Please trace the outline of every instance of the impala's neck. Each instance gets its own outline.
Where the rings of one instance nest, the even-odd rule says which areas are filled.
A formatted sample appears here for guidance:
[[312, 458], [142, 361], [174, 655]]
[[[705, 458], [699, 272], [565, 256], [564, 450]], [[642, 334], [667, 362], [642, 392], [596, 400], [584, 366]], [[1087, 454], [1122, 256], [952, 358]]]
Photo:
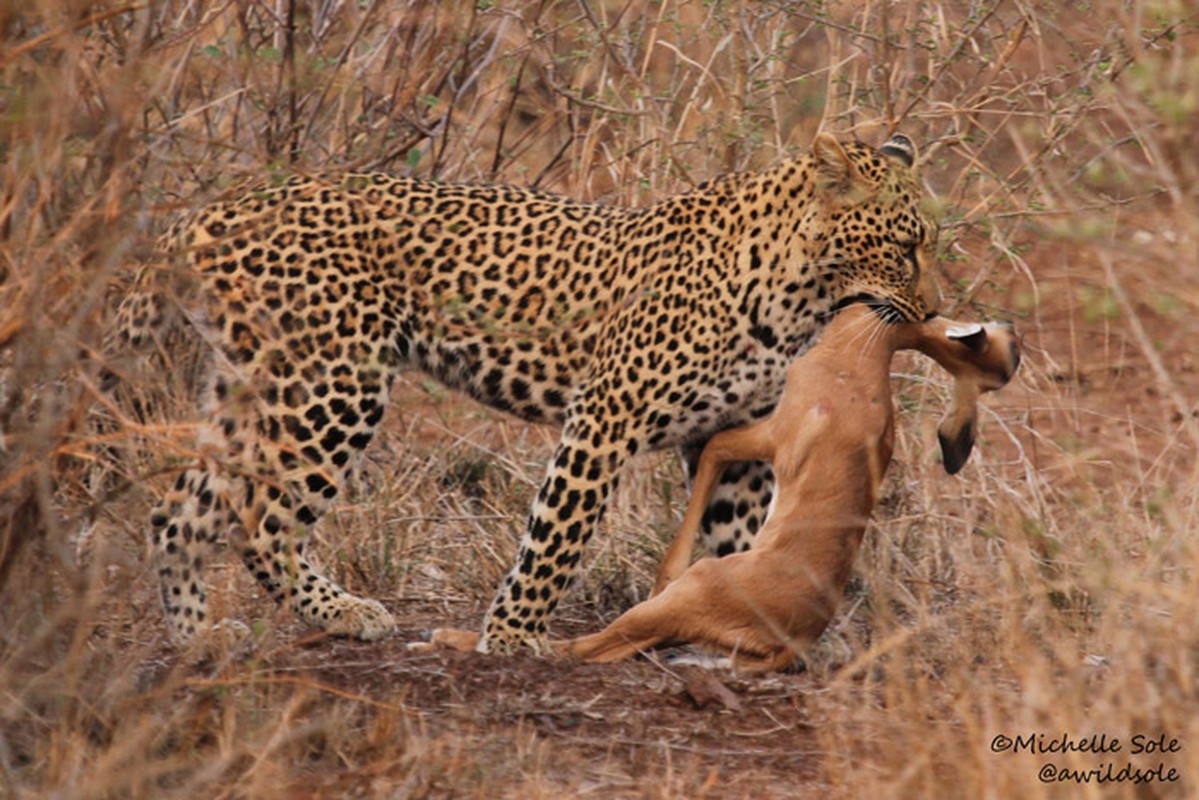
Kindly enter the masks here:
[[907, 329], [918, 326], [887, 323], [865, 304], [855, 303], [836, 313], [821, 333], [820, 346], [828, 363], [836, 365], [874, 383], [889, 378], [891, 359], [895, 352], [916, 341], [910, 337]]

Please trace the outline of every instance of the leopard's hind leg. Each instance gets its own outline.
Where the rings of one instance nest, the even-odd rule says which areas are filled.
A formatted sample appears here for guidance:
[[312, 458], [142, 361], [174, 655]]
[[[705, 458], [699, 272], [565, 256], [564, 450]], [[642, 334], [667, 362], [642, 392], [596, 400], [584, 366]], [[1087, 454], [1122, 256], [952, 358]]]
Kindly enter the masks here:
[[320, 573], [305, 556], [309, 532], [336, 495], [346, 476], [346, 470], [331, 464], [323, 466], [307, 462], [301, 453], [296, 464], [289, 458], [287, 444], [271, 452], [271, 447], [257, 447], [255, 457], [260, 465], [280, 468], [278, 480], [246, 480], [242, 516], [244, 536], [236, 542], [245, 565], [276, 602], [288, 605], [305, 623], [332, 634], [350, 636], [368, 641], [384, 638], [394, 632], [395, 624], [390, 613], [378, 601], [354, 596]]
[[151, 512], [151, 541], [155, 556], [163, 604], [172, 640], [181, 645], [202, 636], [211, 628], [203, 570], [211, 558], [213, 546], [226, 522], [225, 488], [222, 481], [214, 474], [201, 469], [191, 469], [181, 474], [171, 489], [160, 499]]
[[308, 407], [321, 411], [297, 415], [292, 409], [273, 407], [253, 392], [231, 388], [226, 377], [218, 377], [213, 391], [219, 410], [209, 440], [201, 446], [210, 456], [210, 469], [186, 471], [152, 514], [152, 527], [164, 602], [173, 637], [187, 641], [209, 626], [202, 570], [214, 542], [223, 528], [249, 570], [276, 602], [288, 605], [304, 622], [330, 633], [375, 641], [395, 631], [392, 615], [377, 601], [356, 597], [320, 573], [305, 555], [309, 531], [333, 500], [345, 478], [354, 454], [366, 447], [382, 413], [387, 391], [383, 380], [359, 382], [354, 391], [353, 408], [332, 396]]

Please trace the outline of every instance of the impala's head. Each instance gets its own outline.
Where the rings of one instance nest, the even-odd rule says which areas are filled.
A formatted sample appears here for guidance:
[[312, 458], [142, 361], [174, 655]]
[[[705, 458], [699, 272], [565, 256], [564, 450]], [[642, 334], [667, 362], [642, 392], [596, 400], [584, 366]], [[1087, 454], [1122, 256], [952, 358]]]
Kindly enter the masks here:
[[946, 471], [953, 475], [963, 467], [974, 446], [977, 430], [977, 400], [982, 393], [996, 390], [1007, 384], [1015, 373], [1021, 359], [1020, 337], [1011, 323], [959, 323], [937, 317], [921, 326], [925, 343], [916, 346], [936, 360], [953, 375], [955, 383], [952, 406], [938, 425], [938, 438]]
[[872, 305], [888, 321], [920, 322], [938, 312], [940, 297], [933, 268], [936, 248], [936, 227], [922, 211], [923, 191], [915, 170], [916, 149], [906, 136], [895, 135], [878, 149], [856, 142], [844, 144], [827, 134], [818, 135], [812, 148], [817, 190], [829, 227], [821, 262], [829, 265], [837, 303], [862, 300]]

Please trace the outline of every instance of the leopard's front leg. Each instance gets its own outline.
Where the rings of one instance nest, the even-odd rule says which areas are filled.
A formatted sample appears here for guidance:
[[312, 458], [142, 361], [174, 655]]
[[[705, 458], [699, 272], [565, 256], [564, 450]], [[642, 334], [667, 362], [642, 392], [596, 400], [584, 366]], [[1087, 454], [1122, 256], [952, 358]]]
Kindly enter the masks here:
[[634, 409], [620, 419], [614, 419], [607, 398], [607, 381], [598, 381], [572, 405], [564, 430], [533, 506], [515, 564], [502, 583], [488, 613], [477, 649], [481, 652], [510, 653], [522, 646], [540, 654], [548, 652], [547, 622], [568, 585], [585, 546], [601, 518], [625, 461], [638, 450], [642, 436], [628, 420], [645, 418]]

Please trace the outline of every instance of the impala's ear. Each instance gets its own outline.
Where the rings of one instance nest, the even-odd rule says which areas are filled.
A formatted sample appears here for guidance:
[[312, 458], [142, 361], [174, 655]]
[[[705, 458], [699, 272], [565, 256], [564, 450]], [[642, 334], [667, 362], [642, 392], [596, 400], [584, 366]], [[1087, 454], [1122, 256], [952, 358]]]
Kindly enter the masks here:
[[988, 342], [986, 329], [981, 325], [974, 323], [969, 325], [949, 327], [946, 331], [946, 336], [952, 341], [956, 341], [961, 343], [974, 353], [980, 354], [986, 351]]
[[880, 147], [880, 152], [903, 163], [906, 167], [912, 167], [915, 163], [917, 155], [915, 146], [909, 138], [901, 134], [895, 134]]
[[869, 192], [869, 186], [839, 142], [829, 133], [819, 133], [813, 142], [813, 154], [816, 172], [816, 182], [819, 190], [846, 203], [851, 204], [858, 202]]

